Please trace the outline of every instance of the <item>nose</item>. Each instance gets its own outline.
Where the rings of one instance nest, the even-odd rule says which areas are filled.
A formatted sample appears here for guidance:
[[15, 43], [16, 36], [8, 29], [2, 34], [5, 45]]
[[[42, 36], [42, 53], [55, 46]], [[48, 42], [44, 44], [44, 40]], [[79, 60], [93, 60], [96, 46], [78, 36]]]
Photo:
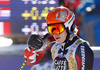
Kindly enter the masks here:
[[54, 32], [53, 36], [56, 37], [60, 36], [58, 35], [60, 34], [55, 34]]

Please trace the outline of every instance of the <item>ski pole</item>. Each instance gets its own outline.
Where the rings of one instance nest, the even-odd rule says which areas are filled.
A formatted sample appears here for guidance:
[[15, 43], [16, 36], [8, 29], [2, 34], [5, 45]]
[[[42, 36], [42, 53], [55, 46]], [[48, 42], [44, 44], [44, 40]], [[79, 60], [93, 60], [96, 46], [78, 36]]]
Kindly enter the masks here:
[[22, 70], [26, 63], [28, 59], [30, 54], [31, 54], [34, 49], [32, 49], [25, 60], [24, 61], [22, 65], [19, 70]]

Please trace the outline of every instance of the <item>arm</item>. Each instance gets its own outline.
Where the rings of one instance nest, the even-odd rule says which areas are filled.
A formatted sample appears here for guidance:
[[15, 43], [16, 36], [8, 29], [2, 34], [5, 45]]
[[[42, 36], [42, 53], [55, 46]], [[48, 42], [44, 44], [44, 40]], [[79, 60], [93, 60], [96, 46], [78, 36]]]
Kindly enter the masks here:
[[[29, 56], [29, 58], [27, 59], [27, 65], [33, 65], [39, 63], [45, 62], [51, 60], [52, 58], [51, 58], [51, 52], [50, 52], [51, 46], [49, 45], [48, 46], [43, 46], [55, 40], [50, 36], [44, 41], [44, 45], [42, 46], [40, 49], [38, 49], [31, 52], [31, 50], [32, 48], [30, 48], [29, 46], [25, 49], [24, 57], [26, 60], [27, 56]], [[32, 38], [31, 38], [32, 39]], [[30, 48], [30, 49], [29, 48]], [[31, 52], [31, 53], [30, 52]]]
[[81, 43], [78, 47], [76, 51], [76, 53], [75, 57], [77, 61], [78, 65], [78, 70], [92, 70], [93, 66], [94, 55], [92, 50], [90, 49], [89, 45], [85, 42], [83, 43]]
[[48, 46], [44, 49], [40, 49], [36, 51], [32, 51], [32, 54], [31, 52], [30, 54], [31, 50], [27, 47], [25, 50], [24, 58], [26, 59], [29, 54], [29, 58], [27, 60], [27, 65], [33, 65], [39, 63], [45, 62], [51, 60], [51, 57], [50, 46]]

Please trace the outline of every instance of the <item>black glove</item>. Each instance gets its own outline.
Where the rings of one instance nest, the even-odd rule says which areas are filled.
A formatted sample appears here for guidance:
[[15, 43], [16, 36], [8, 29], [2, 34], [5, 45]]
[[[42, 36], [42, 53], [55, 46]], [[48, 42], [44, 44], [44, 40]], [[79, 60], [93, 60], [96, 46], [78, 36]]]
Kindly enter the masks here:
[[33, 48], [35, 50], [39, 49], [43, 46], [43, 42], [42, 38], [38, 35], [34, 34], [35, 35], [31, 35], [28, 40], [27, 43], [28, 41], [28, 45], [31, 50]]

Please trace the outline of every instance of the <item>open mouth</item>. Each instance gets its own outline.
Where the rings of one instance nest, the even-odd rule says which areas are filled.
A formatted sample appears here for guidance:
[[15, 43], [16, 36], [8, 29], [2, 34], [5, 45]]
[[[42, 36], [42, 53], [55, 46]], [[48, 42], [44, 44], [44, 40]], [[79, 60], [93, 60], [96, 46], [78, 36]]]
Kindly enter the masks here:
[[58, 39], [60, 39], [60, 37], [56, 37], [56, 41]]

